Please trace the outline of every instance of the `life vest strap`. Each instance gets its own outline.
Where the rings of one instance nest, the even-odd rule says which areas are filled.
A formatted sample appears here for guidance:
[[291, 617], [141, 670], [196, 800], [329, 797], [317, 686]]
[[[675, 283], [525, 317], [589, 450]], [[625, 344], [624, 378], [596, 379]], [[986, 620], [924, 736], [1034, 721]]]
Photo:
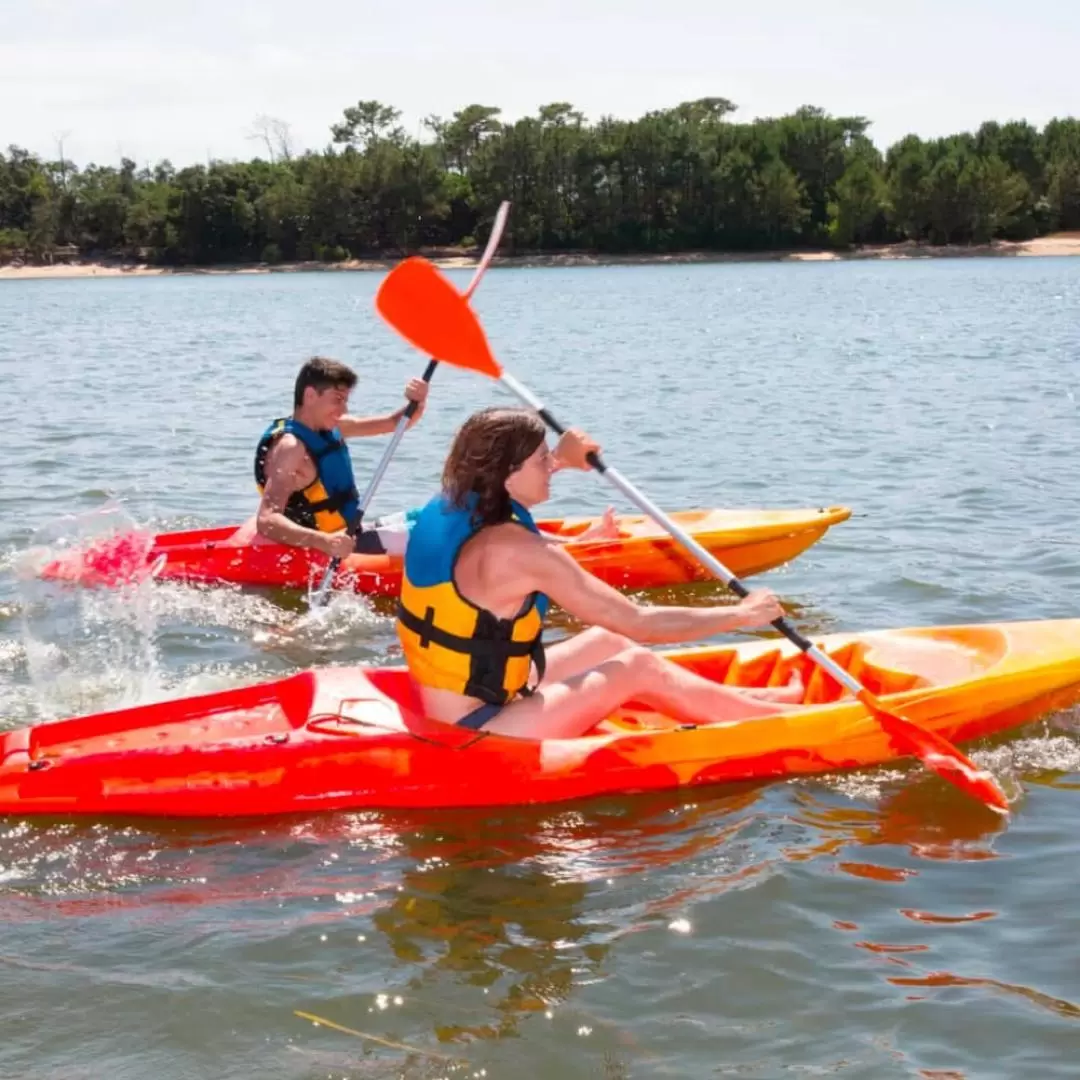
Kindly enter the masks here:
[[539, 638], [529, 641], [512, 641], [508, 636], [512, 631], [512, 621], [506, 621], [505, 637], [501, 639], [488, 639], [484, 640], [456, 635], [434, 625], [435, 608], [428, 606], [423, 619], [410, 611], [399, 601], [397, 615], [402, 624], [417, 635], [421, 648], [427, 648], [433, 643], [447, 649], [472, 656], [503, 658], [534, 656], [538, 646]]
[[355, 486], [347, 491], [336, 492], [321, 500], [314, 501], [304, 500], [305, 507], [310, 514], [326, 511], [338, 512], [350, 502], [358, 498], [359, 494]]

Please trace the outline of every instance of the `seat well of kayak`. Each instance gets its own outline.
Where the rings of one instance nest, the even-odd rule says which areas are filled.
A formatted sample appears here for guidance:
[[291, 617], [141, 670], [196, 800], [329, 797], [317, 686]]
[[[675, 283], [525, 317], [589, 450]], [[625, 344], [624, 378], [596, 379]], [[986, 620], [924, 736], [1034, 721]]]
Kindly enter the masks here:
[[[1001, 633], [993, 630], [975, 642], [958, 642], [955, 635], [925, 635], [881, 634], [868, 641], [850, 641], [826, 650], [832, 659], [861, 681], [873, 695], [884, 697], [957, 681], [983, 671], [1004, 653], [1005, 643]], [[816, 706], [852, 698], [850, 693], [809, 658], [783, 645], [739, 655], [735, 648], [704, 649], [673, 658], [675, 663], [722, 685], [755, 688], [785, 686], [795, 671], [800, 673], [804, 686], [803, 705]], [[683, 726], [679, 720], [661, 715], [641, 701], [628, 700], [606, 720], [629, 731], [672, 729]]]

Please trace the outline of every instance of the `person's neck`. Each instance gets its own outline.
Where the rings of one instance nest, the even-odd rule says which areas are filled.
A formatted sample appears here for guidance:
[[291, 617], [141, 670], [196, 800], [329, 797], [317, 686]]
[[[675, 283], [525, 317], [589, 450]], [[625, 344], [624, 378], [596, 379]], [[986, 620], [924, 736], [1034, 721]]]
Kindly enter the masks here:
[[322, 430], [314, 418], [307, 413], [303, 408], [294, 410], [292, 417], [293, 420], [300, 423], [313, 430]]
[[511, 505], [515, 512], [522, 511], [528, 515], [531, 520], [534, 516], [534, 507], [538, 503], [531, 503], [511, 496]]

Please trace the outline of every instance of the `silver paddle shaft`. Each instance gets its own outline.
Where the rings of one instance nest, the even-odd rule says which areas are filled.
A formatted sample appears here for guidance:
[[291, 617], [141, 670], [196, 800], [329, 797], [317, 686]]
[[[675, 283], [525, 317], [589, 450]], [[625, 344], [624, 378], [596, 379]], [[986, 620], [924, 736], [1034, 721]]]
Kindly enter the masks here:
[[[711, 573], [741, 597], [748, 596], [749, 590], [712, 553], [708, 551], [674, 521], [646, 495], [640, 491], [616, 469], [605, 464], [597, 454], [589, 454], [589, 463], [621, 492], [641, 509], [702, 563]], [[782, 633], [835, 679], [856, 695], [866, 690], [859, 681], [798, 631], [782, 617], [769, 624]], [[511, 375], [503, 372], [500, 381], [529, 406], [537, 411], [548, 425], [561, 436], [566, 431], [553, 417], [540, 399]]]
[[[360, 501], [353, 531], [358, 532], [362, 525], [363, 518], [380, 484], [417, 408], [417, 403], [411, 401], [398, 421], [390, 441], [369, 482]], [[510, 205], [509, 201], [503, 201], [499, 206], [485, 250], [463, 295], [467, 299], [471, 297], [489, 265], [496, 251], [506, 224]], [[341, 560], [334, 557], [328, 565], [311, 601], [312, 605], [321, 604], [329, 592], [331, 582]], [[424, 381], [430, 382], [438, 363], [437, 359], [432, 359], [423, 375]]]
[[[376, 468], [360, 502], [359, 513], [361, 519], [367, 510], [397, 448], [406, 431], [411, 415], [407, 409], [398, 422], [382, 458]], [[510, 205], [509, 201], [504, 201], [499, 207], [487, 245], [463, 294], [465, 299], [469, 299], [477, 287], [496, 251], [504, 229]], [[425, 374], [425, 381], [430, 381], [437, 360], [432, 360]]]

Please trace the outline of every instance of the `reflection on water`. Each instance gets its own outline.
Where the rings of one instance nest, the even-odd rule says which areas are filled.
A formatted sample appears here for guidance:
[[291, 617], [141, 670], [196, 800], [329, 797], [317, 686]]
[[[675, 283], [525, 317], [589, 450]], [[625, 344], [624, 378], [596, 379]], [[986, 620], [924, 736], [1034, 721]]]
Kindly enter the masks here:
[[[1009, 997], [1070, 1020], [1080, 1015], [1075, 1004], [1042, 988], [973, 973], [932, 935], [991, 925], [1002, 913], [991, 908], [941, 912], [924, 909], [905, 895], [932, 867], [998, 859], [1001, 819], [953, 801], [937, 781], [907, 779], [870, 810], [823, 790], [793, 785], [791, 809], [777, 814], [779, 787], [743, 785], [690, 796], [673, 794], [490, 815], [471, 811], [336, 815], [286, 821], [214, 823], [19, 824], [4, 830], [0, 916], [8, 926], [122, 921], [153, 955], [174, 938], [190, 948], [169, 947], [167, 965], [151, 977], [143, 964], [100, 967], [102, 957], [91, 947], [81, 960], [23, 954], [16, 938], [0, 951], [0, 984], [34, 975], [90, 988], [104, 978], [110, 993], [155, 999], [169, 985], [187, 984], [214, 954], [215, 981], [293, 1015], [299, 1025], [276, 1027], [296, 1061], [396, 1059], [403, 1055], [418, 1068], [506, 1063], [507, 1047], [521, 1040], [545, 1067], [575, 1075], [587, 1065], [613, 1077], [664, 1066], [664, 1039], [610, 1011], [610, 995], [623, 993], [636, 964], [655, 966], [657, 935], [692, 943], [700, 933], [718, 958], [702, 983], [735, 979], [753, 999], [764, 940], [754, 941], [755, 891], [771, 897], [784, 881], [801, 881], [791, 918], [822, 925], [816, 941], [798, 935], [786, 963], [799, 966], [821, 949], [830, 966], [849, 974], [870, 962], [882, 982], [874, 996], [885, 1003], [889, 986], [912, 1002], [948, 991]], [[902, 892], [868, 923], [846, 917], [850, 898], [834, 890], [838, 877]], [[254, 963], [259, 987], [238, 987], [235, 974]], [[726, 997], [697, 1006], [724, 1016]], [[743, 1037], [728, 1033], [726, 1044], [747, 1053]], [[734, 937], [725, 947], [715, 933], [724, 924]], [[837, 959], [836, 946], [852, 949], [852, 960]]]

